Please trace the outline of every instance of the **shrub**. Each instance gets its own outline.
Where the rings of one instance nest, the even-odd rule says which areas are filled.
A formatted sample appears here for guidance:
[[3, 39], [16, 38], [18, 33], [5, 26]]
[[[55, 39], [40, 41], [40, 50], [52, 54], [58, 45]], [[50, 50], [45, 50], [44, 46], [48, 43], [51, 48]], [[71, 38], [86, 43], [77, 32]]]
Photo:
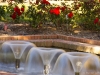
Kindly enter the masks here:
[[[28, 6], [23, 5], [25, 4], [19, 3], [19, 1], [15, 2], [10, 1], [8, 2], [8, 6], [0, 6], [0, 12], [1, 10], [0, 16], [0, 20], [3, 20], [15, 23], [21, 23], [25, 22], [30, 23], [30, 26], [38, 28], [39, 27], [44, 25], [49, 24], [52, 22], [52, 26], [53, 24], [56, 28], [60, 27], [64, 27], [62, 28], [69, 30], [67, 29], [72, 29], [72, 31], [74, 27], [79, 26], [83, 28], [83, 29], [90, 30], [100, 30], [100, 3], [95, 0], [79, 1], [74, 1], [71, 5], [71, 6], [65, 3], [61, 3], [61, 5], [54, 4], [50, 4], [50, 2], [46, 0], [39, 1], [35, 0], [37, 1], [34, 3], [30, 2], [30, 5]], [[27, 7], [29, 8], [26, 8]]]

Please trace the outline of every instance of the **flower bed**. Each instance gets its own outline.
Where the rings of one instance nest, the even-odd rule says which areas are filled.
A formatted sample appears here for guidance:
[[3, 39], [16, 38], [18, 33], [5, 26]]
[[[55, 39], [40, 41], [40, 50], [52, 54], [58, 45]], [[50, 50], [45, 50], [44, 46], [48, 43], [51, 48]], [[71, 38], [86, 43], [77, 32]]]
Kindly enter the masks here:
[[[0, 11], [3, 11], [0, 14], [1, 15], [0, 18], [1, 21], [6, 21], [7, 23], [11, 22], [12, 23], [28, 23], [30, 26], [38, 28], [39, 27], [43, 27], [44, 25], [52, 23], [56, 28], [59, 27], [64, 27], [68, 32], [70, 28], [72, 30], [77, 27], [82, 27], [83, 29], [90, 30], [96, 30], [94, 31], [100, 30], [99, 13], [98, 15], [99, 11], [100, 3], [94, 0], [90, 1], [92, 0], [84, 1], [85, 0], [79, 1], [73, 1], [73, 3], [71, 5], [67, 3], [62, 2], [61, 5], [54, 4], [50, 4], [50, 2], [46, 0], [42, 0], [44, 1], [37, 1], [33, 3], [32, 2], [28, 2], [31, 4], [28, 6], [27, 6], [18, 2], [9, 1], [8, 4], [8, 6], [0, 6]], [[65, 24], [67, 25], [64, 25]]]

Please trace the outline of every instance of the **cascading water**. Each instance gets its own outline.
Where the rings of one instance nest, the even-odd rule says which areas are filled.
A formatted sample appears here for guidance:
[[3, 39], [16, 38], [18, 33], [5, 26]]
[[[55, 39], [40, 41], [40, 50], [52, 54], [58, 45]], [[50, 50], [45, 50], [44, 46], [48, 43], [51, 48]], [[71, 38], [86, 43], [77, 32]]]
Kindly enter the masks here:
[[[17, 73], [17, 75], [52, 75], [50, 74], [55, 75], [75, 75], [74, 71], [75, 72], [80, 72], [80, 75], [90, 75], [90, 74], [92, 75], [91, 72], [94, 72], [95, 74], [96, 75], [100, 75], [100, 62], [99, 58], [96, 58], [98, 57], [93, 55], [93, 54], [81, 52], [65, 52], [65, 50], [61, 49], [53, 48], [37, 47], [32, 43], [33, 44], [28, 46], [27, 47], [26, 42], [21, 41], [7, 41], [2, 44], [1, 56], [3, 56], [0, 59], [0, 70], [5, 70], [3, 71], [11, 72], [15, 74], [17, 72], [12, 68], [8, 68], [12, 66], [12, 64], [14, 67], [14, 61], [15, 63], [14, 59], [19, 59], [24, 62], [24, 67], [22, 63], [20, 63], [20, 64], [24, 69], [26, 70], [22, 70], [20, 69]], [[5, 62], [6, 64], [7, 67], [5, 67]], [[8, 43], [10, 42], [10, 44]], [[11, 63], [13, 62], [13, 64]], [[19, 66], [19, 62], [18, 64]], [[87, 73], [91, 73], [89, 74]], [[16, 45], [18, 46], [15, 46]]]
[[88, 59], [92, 56], [91, 55], [90, 53], [78, 52], [67, 52], [67, 55], [71, 62], [75, 73], [75, 75], [79, 75], [79, 73], [81, 70], [84, 64], [87, 60]]
[[65, 54], [67, 53], [64, 53], [60, 55], [57, 60], [54, 66], [53, 71], [53, 75], [74, 75], [74, 71], [71, 63], [67, 55]]
[[[76, 57], [74, 58], [70, 57], [70, 58], [69, 60], [68, 53], [64, 53], [60, 55], [57, 60], [54, 67], [53, 72], [54, 75], [75, 75], [75, 73], [77, 70], [77, 66], [76, 62], [78, 58], [76, 60]], [[82, 65], [79, 71], [77, 72], [81, 72], [78, 74], [83, 75], [100, 75], [100, 61], [98, 56], [91, 54], [90, 53], [90, 58], [88, 58], [88, 59], [84, 64], [83, 66], [83, 62]], [[72, 54], [75, 55], [72, 57], [76, 56], [79, 56], [79, 54]], [[79, 62], [78, 65], [79, 65], [78, 68], [81, 64]], [[81, 62], [84, 61], [83, 59]], [[79, 59], [81, 57], [80, 55]], [[70, 61], [71, 58], [72, 61]], [[72, 60], [75, 59], [75, 61]], [[76, 51], [75, 53], [77, 53]]]
[[[11, 53], [8, 55], [12, 54], [10, 55], [14, 54], [15, 64], [16, 69], [20, 67], [20, 60], [22, 55], [26, 49], [27, 49], [31, 50], [29, 49], [36, 46], [33, 44], [33, 43], [25, 41], [6, 41], [8, 42], [4, 42], [2, 45], [2, 51], [3, 51], [5, 55], [4, 56], [5, 58], [10, 57], [6, 55], [9, 53]], [[7, 58], [6, 60], [8, 60]]]
[[87, 60], [83, 66], [83, 68], [81, 70], [80, 75], [91, 75], [89, 74], [94, 75], [100, 75], [100, 62], [99, 57], [93, 54], [91, 54], [91, 57]]
[[[59, 55], [65, 52], [65, 51], [61, 49], [47, 48], [32, 48], [29, 53], [27, 59], [27, 68], [26, 66], [27, 72], [31, 72], [35, 71], [33, 72], [40, 71], [37, 73], [43, 73], [45, 75], [49, 75], [51, 71], [53, 68], [52, 68], [54, 64], [54, 60], [52, 63], [53, 58], [55, 61]], [[42, 64], [42, 66], [37, 66], [41, 64], [38, 62], [39, 64], [34, 63], [36, 64], [33, 66], [33, 64], [35, 61], [34, 60], [40, 61]], [[39, 60], [40, 58], [41, 60], [42, 61]]]

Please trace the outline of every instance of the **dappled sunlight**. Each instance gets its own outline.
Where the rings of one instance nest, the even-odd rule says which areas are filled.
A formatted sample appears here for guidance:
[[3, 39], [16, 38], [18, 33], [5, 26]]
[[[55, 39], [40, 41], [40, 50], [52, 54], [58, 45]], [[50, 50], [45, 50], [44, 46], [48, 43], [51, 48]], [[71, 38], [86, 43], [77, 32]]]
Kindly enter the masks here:
[[28, 37], [24, 37], [24, 40], [30, 40], [30, 38]]
[[75, 35], [76, 34], [78, 34], [82, 31], [78, 30], [74, 30]]
[[100, 54], [100, 46], [96, 46], [90, 45], [89, 46], [85, 46], [84, 49], [85, 52], [87, 52], [95, 54]]
[[18, 40], [19, 37], [17, 36], [13, 36], [13, 39]]
[[100, 54], [100, 46], [94, 46], [93, 48], [92, 46], [91, 53]]
[[84, 51], [87, 52], [91, 53], [91, 47], [86, 47], [85, 46]]

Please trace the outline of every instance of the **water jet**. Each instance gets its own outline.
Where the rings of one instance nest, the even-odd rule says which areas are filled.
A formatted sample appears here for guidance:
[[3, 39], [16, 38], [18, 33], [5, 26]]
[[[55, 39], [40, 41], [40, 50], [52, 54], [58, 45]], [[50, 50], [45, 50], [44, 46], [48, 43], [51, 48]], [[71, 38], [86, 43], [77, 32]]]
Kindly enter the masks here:
[[[10, 68], [12, 66], [14, 67], [15, 64], [14, 63], [16, 62], [14, 61], [15, 58], [14, 55], [12, 51], [11, 48], [8, 47], [8, 48], [6, 48], [6, 50], [3, 51], [0, 51], [1, 52], [1, 55], [2, 56], [0, 60], [0, 62], [4, 62], [0, 65], [1, 68], [3, 64], [3, 67], [5, 67], [5, 64], [6, 64], [6, 66], [8, 66], [8, 67], [6, 67], [7, 68], [7, 70], [5, 70], [6, 72], [11, 72], [12, 74], [15, 74], [16, 73], [16, 74], [24, 74], [24, 75], [27, 74], [27, 75], [32, 75], [35, 74], [35, 75], [38, 75], [38, 74], [43, 74], [43, 71], [46, 68], [45, 65], [43, 63], [41, 56], [37, 50], [32, 50], [32, 54], [31, 54], [31, 49], [29, 49], [28, 48], [23, 53], [20, 59], [20, 67], [25, 67], [26, 65], [25, 64], [27, 64], [27, 63], [32, 63], [33, 62], [32, 66], [31, 65], [27, 65], [28, 67], [25, 68], [25, 69], [27, 72], [24, 71], [23, 70], [20, 70], [20, 72], [17, 73]], [[42, 46], [42, 47], [45, 47], [43, 49], [41, 48], [42, 50], [45, 49], [44, 52], [46, 49], [48, 50], [46, 47], [51, 47], [51, 46], [55, 46], [57, 49], [58, 47], [62, 47], [62, 48], [65, 47], [66, 48], [66, 50], [64, 49], [64, 51], [67, 51], [69, 49], [79, 50], [84, 52], [86, 51], [87, 52], [88, 51], [89, 52], [91, 49], [94, 49], [94, 48], [90, 48], [93, 47], [94, 45], [91, 45], [91, 46], [86, 44], [86, 45], [84, 45], [84, 43], [75, 42], [75, 41], [73, 42], [72, 43], [70, 42], [71, 40], [70, 41], [67, 41], [65, 40], [66, 38], [64, 38], [65, 36], [58, 36], [58, 37], [54, 37], [51, 39], [50, 37], [49, 39], [46, 39], [46, 37], [49, 37], [47, 36], [45, 37], [45, 36], [41, 36], [42, 39], [39, 40], [38, 42], [37, 40], [33, 40], [35, 38], [36, 39], [37, 36], [36, 37], [32, 37], [30, 38], [31, 40], [28, 40], [34, 44], [36, 44], [36, 46], [39, 46], [34, 48], [38, 48], [40, 50], [40, 48], [38, 48], [40, 46], [41, 47]], [[74, 73], [74, 70], [72, 66], [71, 62], [66, 54], [67, 52], [62, 53], [56, 57], [54, 56], [54, 59], [52, 59], [52, 61], [50, 65], [53, 65], [53, 66], [50, 66], [50, 69], [49, 69], [49, 74], [52, 73], [52, 74], [68, 75], [68, 72], [70, 75], [73, 75], [76, 74]], [[88, 60], [84, 63], [83, 67], [80, 73], [80, 75], [84, 75], [85, 74], [85, 75], [89, 75], [88, 73], [90, 73], [91, 71], [93, 71], [99, 74], [98, 75], [100, 75], [99, 71], [100, 72], [100, 69], [98, 68], [100, 64], [100, 62], [96, 55], [94, 59], [92, 59], [93, 57], [92, 58]], [[32, 61], [32, 62], [29, 62], [29, 59], [26, 60], [26, 56], [27, 58], [32, 56], [33, 59], [34, 59], [34, 61], [31, 60], [30, 61]], [[20, 38], [20, 40], [18, 39], [20, 42], [22, 38]], [[44, 41], [44, 38], [46, 39], [46, 41]], [[54, 48], [52, 48], [53, 50], [55, 50]], [[34, 66], [35, 67], [35, 69], [32, 66]], [[24, 66], [22, 66], [23, 64], [24, 63]], [[25, 40], [27, 36], [25, 37]], [[62, 68], [59, 68], [59, 67], [62, 67]], [[10, 71], [8, 71], [8, 68]], [[30, 69], [33, 69], [33, 70], [30, 70]], [[27, 57], [28, 54], [29, 56]], [[62, 41], [61, 39], [63, 39]], [[83, 46], [85, 46], [84, 48]], [[71, 52], [72, 50], [70, 50]], [[91, 61], [93, 62], [91, 63]], [[78, 64], [80, 64], [79, 62]], [[98, 66], [96, 64], [98, 64]], [[53, 71], [51, 72], [51, 70]], [[68, 37], [67, 37], [68, 40]], [[55, 38], [57, 38], [55, 39]], [[7, 50], [7, 49], [9, 49]], [[5, 52], [7, 52], [5, 53]], [[45, 53], [43, 55], [44, 55]], [[48, 54], [46, 53], [46, 54]], [[6, 56], [4, 57], [4, 56]], [[8, 56], [10, 56], [8, 57]], [[5, 57], [7, 57], [5, 58]], [[94, 59], [96, 59], [94, 60]], [[22, 63], [22, 62], [24, 62]], [[56, 63], [54, 64], [54, 63]], [[47, 64], [47, 65], [49, 65]], [[68, 66], [68, 65], [70, 65]], [[36, 69], [38, 69], [36, 70]], [[28, 72], [30, 72], [28, 73]], [[59, 72], [57, 73], [57, 72]], [[60, 39], [59, 39], [60, 38]], [[64, 39], [63, 38], [64, 38]], [[52, 40], [53, 39], [53, 40]], [[99, 47], [98, 48], [99, 48]], [[50, 48], [51, 49], [51, 48]], [[45, 56], [44, 56], [45, 57]], [[30, 58], [31, 59], [31, 58]], [[35, 64], [35, 65], [34, 65]], [[88, 65], [88, 66], [87, 66]], [[38, 66], [38, 67], [37, 67]], [[96, 66], [96, 67], [95, 67]], [[61, 73], [60, 72], [61, 72]], [[86, 73], [86, 74], [85, 74]]]

